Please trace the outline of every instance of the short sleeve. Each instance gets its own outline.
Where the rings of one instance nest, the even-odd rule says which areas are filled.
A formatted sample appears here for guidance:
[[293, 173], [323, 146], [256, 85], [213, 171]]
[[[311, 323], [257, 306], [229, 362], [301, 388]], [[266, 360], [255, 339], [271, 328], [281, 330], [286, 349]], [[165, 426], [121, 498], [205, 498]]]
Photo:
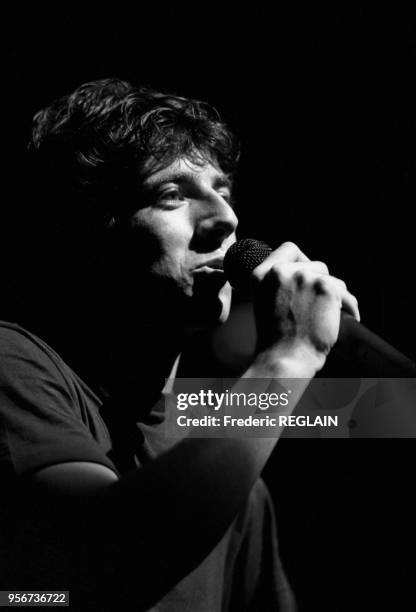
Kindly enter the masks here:
[[116, 468], [88, 427], [88, 421], [82, 411], [79, 400], [58, 360], [53, 358], [53, 352], [48, 352], [41, 343], [34, 342], [31, 338], [15, 329], [6, 327], [0, 327], [0, 464], [3, 474], [19, 476], [29, 474], [47, 466], [65, 462], [76, 461], [94, 462], [105, 465], [117, 473]]

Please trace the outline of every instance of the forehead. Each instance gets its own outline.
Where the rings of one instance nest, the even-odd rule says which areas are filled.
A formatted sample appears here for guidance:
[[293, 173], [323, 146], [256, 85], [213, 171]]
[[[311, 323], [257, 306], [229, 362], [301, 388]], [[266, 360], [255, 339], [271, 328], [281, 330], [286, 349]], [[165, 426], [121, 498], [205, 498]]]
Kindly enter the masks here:
[[143, 187], [148, 188], [156, 187], [160, 184], [171, 182], [205, 182], [211, 185], [227, 186], [231, 187], [232, 183], [232, 179], [231, 175], [224, 173], [219, 166], [212, 162], [202, 160], [197, 163], [187, 158], [180, 158], [165, 167], [156, 169], [152, 171], [150, 170], [143, 179]]

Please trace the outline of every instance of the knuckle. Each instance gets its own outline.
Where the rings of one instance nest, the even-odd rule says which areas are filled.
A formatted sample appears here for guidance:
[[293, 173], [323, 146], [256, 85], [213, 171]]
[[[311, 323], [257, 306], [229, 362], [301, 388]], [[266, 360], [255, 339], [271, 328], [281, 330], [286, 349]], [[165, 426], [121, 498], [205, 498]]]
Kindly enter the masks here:
[[330, 282], [325, 278], [320, 277], [322, 278], [318, 278], [313, 281], [313, 289], [317, 295], [327, 295], [331, 293], [332, 286]]
[[290, 241], [284, 241], [281, 246], [290, 249], [298, 249], [297, 245], [294, 242]]
[[318, 261], [316, 262], [315, 262], [317, 266], [319, 266], [324, 274], [329, 274], [329, 270], [327, 264], [324, 263], [326, 262]]
[[305, 284], [306, 284], [313, 287], [314, 284], [316, 280], [320, 278], [318, 274], [314, 271], [308, 270], [310, 269], [305, 269], [301, 271], [304, 279]]
[[344, 280], [341, 279], [336, 277], [332, 277], [332, 280], [336, 283], [337, 287], [343, 291], [347, 291], [347, 286]]

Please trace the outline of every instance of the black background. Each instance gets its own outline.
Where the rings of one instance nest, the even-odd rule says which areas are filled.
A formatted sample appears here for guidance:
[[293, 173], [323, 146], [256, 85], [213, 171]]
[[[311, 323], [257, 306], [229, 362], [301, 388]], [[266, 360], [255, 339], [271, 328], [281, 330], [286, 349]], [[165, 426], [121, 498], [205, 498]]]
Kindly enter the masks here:
[[[19, 198], [29, 197], [21, 188], [26, 145], [32, 114], [55, 97], [68, 92], [84, 81], [113, 76], [210, 101], [242, 139], [243, 153], [237, 191], [241, 236], [255, 236], [276, 245], [285, 240], [295, 241], [312, 258], [326, 261], [334, 275], [344, 278], [360, 301], [362, 319], [370, 328], [415, 359], [413, 289], [414, 285], [415, 123], [415, 64], [414, 19], [409, 10], [392, 4], [389, 9], [346, 3], [310, 4], [305, 9], [296, 3], [252, 3], [248, 8], [210, 4], [166, 7], [114, 6], [110, 15], [72, 12], [12, 15], [5, 27], [8, 43], [3, 94], [6, 107], [2, 129], [5, 197], [3, 210], [2, 241], [4, 267], [8, 268], [20, 246], [8, 227], [8, 220], [19, 221]], [[405, 601], [411, 594], [410, 567], [403, 553], [415, 554], [409, 539], [412, 531], [413, 445], [412, 440], [282, 440], [265, 473], [278, 502], [282, 554], [302, 610], [358, 610], [393, 599]]]

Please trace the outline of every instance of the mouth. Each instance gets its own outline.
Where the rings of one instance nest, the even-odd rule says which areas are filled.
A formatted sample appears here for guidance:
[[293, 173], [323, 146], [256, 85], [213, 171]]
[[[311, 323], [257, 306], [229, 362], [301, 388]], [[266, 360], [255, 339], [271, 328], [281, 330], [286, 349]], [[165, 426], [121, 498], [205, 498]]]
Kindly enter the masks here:
[[226, 279], [223, 267], [223, 257], [218, 257], [205, 261], [193, 268], [192, 273], [194, 283], [194, 287], [197, 292], [216, 291], [226, 283]]
[[224, 277], [224, 270], [220, 268], [215, 268], [210, 266], [204, 265], [193, 270], [193, 275], [196, 276], [202, 275], [217, 276]]
[[194, 273], [204, 272], [206, 273], [219, 272], [223, 273], [223, 256], [219, 257], [213, 258], [202, 263], [195, 267], [193, 270]]

